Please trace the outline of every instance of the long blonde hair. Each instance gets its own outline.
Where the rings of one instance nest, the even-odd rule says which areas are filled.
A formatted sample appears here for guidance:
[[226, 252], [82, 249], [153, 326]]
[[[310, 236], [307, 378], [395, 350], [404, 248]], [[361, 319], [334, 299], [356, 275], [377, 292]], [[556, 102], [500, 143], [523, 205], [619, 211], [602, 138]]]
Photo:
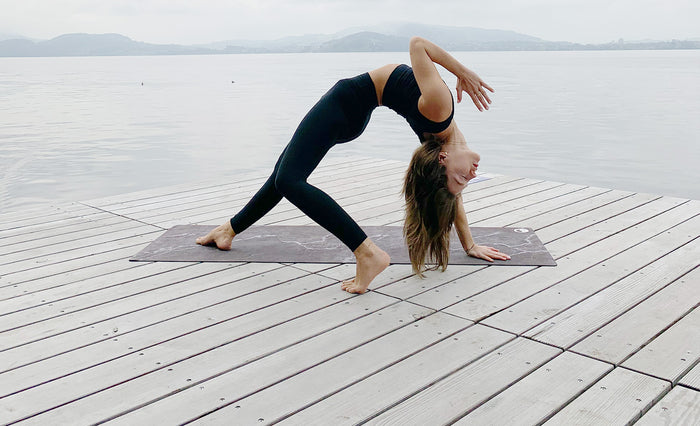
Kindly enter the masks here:
[[[445, 174], [445, 167], [439, 163], [439, 155], [443, 142], [430, 134], [415, 151], [411, 160], [405, 177], [403, 191], [406, 203], [405, 208], [404, 235], [408, 248], [409, 255], [414, 273], [422, 277], [425, 270], [446, 269], [449, 257], [450, 232], [456, 215], [457, 207], [457, 197], [447, 189], [447, 178]], [[436, 264], [429, 269], [425, 269], [426, 261]]]

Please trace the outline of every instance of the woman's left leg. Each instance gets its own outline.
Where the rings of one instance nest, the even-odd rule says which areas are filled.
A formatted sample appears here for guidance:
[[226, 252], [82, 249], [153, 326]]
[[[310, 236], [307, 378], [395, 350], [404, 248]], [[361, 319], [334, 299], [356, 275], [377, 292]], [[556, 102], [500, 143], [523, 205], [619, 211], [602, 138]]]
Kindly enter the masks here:
[[275, 181], [275, 186], [280, 193], [313, 220], [337, 237], [351, 249], [356, 258], [356, 277], [342, 284], [342, 289], [352, 293], [364, 293], [373, 279], [390, 264], [390, 256], [374, 244], [354, 220], [326, 193], [307, 182], [308, 177], [317, 166], [336, 140], [348, 140], [360, 134], [367, 122], [348, 121], [337, 103], [330, 103], [323, 108], [314, 108], [300, 125], [281, 160]]

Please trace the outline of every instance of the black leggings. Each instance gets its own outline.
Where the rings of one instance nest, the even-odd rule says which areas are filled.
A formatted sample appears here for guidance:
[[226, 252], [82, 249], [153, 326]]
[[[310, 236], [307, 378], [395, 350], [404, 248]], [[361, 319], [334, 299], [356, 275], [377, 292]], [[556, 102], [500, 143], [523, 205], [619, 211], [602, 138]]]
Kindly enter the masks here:
[[320, 99], [304, 118], [278, 160], [271, 175], [262, 187], [239, 213], [230, 220], [232, 228], [236, 234], [242, 232], [271, 210], [284, 197], [317, 223], [337, 237], [353, 252], [367, 237], [357, 223], [327, 194], [307, 182], [307, 178], [318, 165], [329, 149], [337, 143], [347, 142], [356, 138], [363, 132], [377, 103], [376, 90], [368, 73], [353, 78], [340, 80]]

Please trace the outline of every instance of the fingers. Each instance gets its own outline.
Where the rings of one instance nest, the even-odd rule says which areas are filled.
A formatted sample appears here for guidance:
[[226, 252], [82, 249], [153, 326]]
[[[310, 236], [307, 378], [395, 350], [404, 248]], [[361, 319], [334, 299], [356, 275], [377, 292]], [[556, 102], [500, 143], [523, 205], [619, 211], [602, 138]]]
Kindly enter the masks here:
[[487, 247], [488, 250], [489, 248], [489, 254], [492, 258], [500, 260], [511, 260], [510, 256], [506, 254], [501, 252], [497, 249], [492, 247]]
[[489, 109], [489, 105], [491, 101], [486, 92], [481, 88], [477, 91], [477, 97], [482, 107], [486, 109], [487, 110]]
[[481, 111], [489, 109], [489, 105], [491, 101], [487, 94], [482, 88], [478, 87], [479, 88], [469, 88], [469, 90], [462, 88], [462, 90], [457, 89], [458, 98], [458, 102], [461, 102], [462, 95], [461, 92], [463, 90], [468, 93], [476, 107]]
[[474, 253], [474, 257], [476, 257], [492, 262], [495, 260], [502, 260], [504, 261], [509, 260], [512, 258], [506, 254], [501, 252], [497, 249], [492, 247], [482, 246]]

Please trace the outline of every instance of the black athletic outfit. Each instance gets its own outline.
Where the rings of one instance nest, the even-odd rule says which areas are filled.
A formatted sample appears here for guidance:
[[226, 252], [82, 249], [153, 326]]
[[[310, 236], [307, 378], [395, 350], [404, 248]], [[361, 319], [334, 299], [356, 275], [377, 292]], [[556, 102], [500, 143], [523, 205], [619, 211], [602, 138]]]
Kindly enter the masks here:
[[[229, 221], [236, 234], [242, 232], [267, 213], [284, 197], [317, 223], [336, 236], [353, 252], [368, 237], [357, 224], [330, 196], [307, 182], [309, 176], [332, 146], [353, 140], [363, 132], [369, 121], [372, 111], [378, 106], [376, 90], [368, 72], [352, 78], [340, 80], [318, 101], [301, 122], [289, 143], [277, 161], [272, 174], [262, 187], [241, 211]], [[384, 89], [382, 103], [403, 116], [422, 142], [425, 133], [437, 133], [444, 130], [449, 126], [454, 113], [446, 120], [440, 123], [428, 120], [418, 110], [418, 99], [421, 94], [411, 68], [406, 65], [400, 65], [391, 74]]]

